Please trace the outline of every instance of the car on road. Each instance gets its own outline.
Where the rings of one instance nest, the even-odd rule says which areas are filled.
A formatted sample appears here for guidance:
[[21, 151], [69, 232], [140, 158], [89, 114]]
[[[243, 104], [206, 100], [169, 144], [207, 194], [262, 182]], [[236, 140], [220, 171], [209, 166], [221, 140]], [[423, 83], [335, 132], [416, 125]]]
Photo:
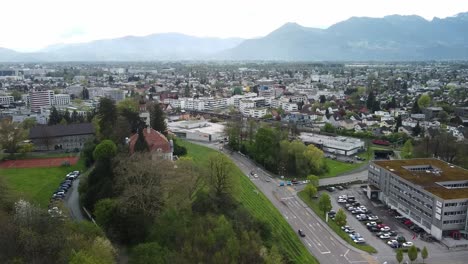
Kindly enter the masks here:
[[414, 245], [414, 243], [412, 242], [404, 242], [402, 245], [402, 246], [408, 248], [406, 247], [410, 247]]
[[305, 237], [305, 233], [300, 229], [298, 229], [298, 233], [300, 237]]

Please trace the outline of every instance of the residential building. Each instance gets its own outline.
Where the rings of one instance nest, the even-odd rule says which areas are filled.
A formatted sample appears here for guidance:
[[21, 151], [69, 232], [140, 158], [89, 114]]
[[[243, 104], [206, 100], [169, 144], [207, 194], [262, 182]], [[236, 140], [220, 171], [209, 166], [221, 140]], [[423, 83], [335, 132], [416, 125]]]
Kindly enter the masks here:
[[[153, 160], [161, 159], [173, 161], [173, 144], [172, 140], [169, 141], [164, 135], [157, 131], [153, 129], [148, 127], [148, 128], [143, 129], [143, 135], [146, 141]], [[137, 132], [130, 137], [129, 142], [129, 150], [132, 155], [135, 151], [134, 148], [139, 136]]]
[[54, 96], [54, 100], [52, 104], [58, 106], [69, 105], [71, 101], [70, 95], [68, 94], [57, 94], [55, 95]]
[[39, 112], [41, 108], [42, 107], [52, 106], [54, 98], [54, 93], [52, 90], [38, 91], [34, 91], [34, 90], [29, 93], [30, 107], [32, 112]]
[[369, 165], [369, 179], [368, 198], [377, 199], [393, 208], [439, 240], [446, 236], [451, 236], [457, 233], [468, 234], [468, 170], [456, 166], [438, 159], [413, 159], [409, 160], [372, 161]]
[[0, 96], [0, 105], [8, 105], [13, 104], [14, 101], [14, 97], [12, 96]]

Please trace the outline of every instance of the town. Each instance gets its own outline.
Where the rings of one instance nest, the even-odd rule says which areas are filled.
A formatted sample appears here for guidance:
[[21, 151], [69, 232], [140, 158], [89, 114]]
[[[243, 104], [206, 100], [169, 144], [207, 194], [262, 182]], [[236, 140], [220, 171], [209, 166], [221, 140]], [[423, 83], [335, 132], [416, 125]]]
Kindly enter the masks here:
[[[135, 264], [159, 259], [154, 263], [166, 263], [173, 259], [185, 264], [193, 252], [198, 263], [390, 263], [406, 256], [411, 261], [421, 259], [427, 263], [441, 263], [450, 257], [454, 263], [464, 263], [468, 245], [468, 64], [463, 62], [322, 62], [180, 62], [39, 63], [0, 63], [0, 140], [2, 160], [0, 173], [9, 189], [24, 200], [14, 204], [17, 211], [27, 210], [29, 201], [46, 209], [52, 218], [80, 221], [91, 218], [102, 230], [91, 243], [96, 243], [104, 233], [110, 241], [129, 247]], [[43, 168], [55, 166], [57, 170], [44, 173], [62, 173], [47, 183], [34, 179], [36, 187], [24, 187], [15, 178], [35, 166]], [[209, 230], [214, 225], [212, 237], [225, 236], [218, 252], [210, 242], [195, 239], [200, 233]], [[117, 249], [100, 244], [98, 248], [115, 258]], [[191, 248], [173, 238], [171, 233], [191, 243]], [[82, 259], [75, 253], [73, 263], [81, 263]], [[161, 226], [175, 224], [163, 233]], [[233, 254], [231, 246], [241, 248]], [[93, 254], [83, 248], [84, 256]]]

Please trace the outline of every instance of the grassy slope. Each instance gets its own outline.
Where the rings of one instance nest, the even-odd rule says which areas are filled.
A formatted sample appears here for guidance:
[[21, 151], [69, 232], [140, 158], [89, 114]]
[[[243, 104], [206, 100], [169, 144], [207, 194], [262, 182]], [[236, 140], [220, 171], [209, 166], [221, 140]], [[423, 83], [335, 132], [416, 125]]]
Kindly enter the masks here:
[[335, 160], [326, 158], [326, 162], [329, 168], [329, 172], [322, 176], [319, 177], [322, 178], [327, 178], [334, 177], [338, 175], [357, 168], [364, 165], [363, 163], [350, 163], [342, 162]]
[[[360, 249], [369, 253], [376, 253], [377, 251], [376, 249], [369, 245], [365, 245], [359, 244], [354, 243], [346, 232], [342, 231], [340, 227], [332, 220], [329, 220], [328, 225], [334, 231], [349, 244], [355, 247], [356, 248]], [[302, 191], [298, 193], [298, 194], [301, 199], [321, 218], [325, 221], [325, 217], [323, 213], [319, 208], [318, 203], [318, 199], [313, 200], [308, 197], [304, 191]]]
[[31, 168], [20, 168], [0, 169], [0, 177], [4, 177], [12, 191], [20, 197], [38, 204], [42, 207], [47, 207], [50, 197], [59, 185], [61, 181], [65, 179], [65, 175], [69, 172], [75, 170], [83, 171], [84, 167], [84, 163], [81, 159], [76, 165], [68, 167]]
[[[308, 251], [301, 242], [297, 235], [270, 201], [260, 192], [254, 192], [257, 188], [240, 170], [237, 166], [236, 166], [233, 172], [237, 177], [240, 177], [240, 191], [237, 199], [255, 216], [269, 223], [273, 231], [274, 237], [273, 241], [277, 243], [278, 247], [282, 249], [288, 256], [293, 263], [319, 263]], [[209, 155], [215, 152], [215, 150], [180, 140], [180, 144], [186, 147], [188, 152], [188, 156], [192, 157], [195, 162], [207, 167]]]

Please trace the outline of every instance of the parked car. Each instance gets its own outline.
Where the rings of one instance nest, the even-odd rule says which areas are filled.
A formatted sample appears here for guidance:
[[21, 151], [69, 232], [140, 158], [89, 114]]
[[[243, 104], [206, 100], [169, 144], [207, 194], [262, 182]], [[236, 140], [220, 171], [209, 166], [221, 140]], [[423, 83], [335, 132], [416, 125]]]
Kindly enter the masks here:
[[336, 202], [341, 203], [346, 203], [346, 200], [344, 199], [338, 199], [338, 201]]
[[373, 221], [380, 219], [378, 217], [378, 216], [373, 215], [369, 215], [368, 218], [368, 220]]
[[344, 226], [342, 226], [341, 229], [343, 230], [351, 228], [350, 226], [346, 225]]
[[282, 187], [280, 186], [285, 186], [285, 182], [284, 181], [280, 181], [279, 186]]
[[300, 229], [299, 228], [298, 233], [300, 236], [301, 237], [305, 237], [305, 233]]
[[368, 227], [369, 231], [374, 232], [378, 232], [381, 230], [374, 226], [370, 226]]
[[360, 244], [365, 243], [365, 239], [361, 237], [354, 239], [353, 241], [358, 244]]
[[377, 224], [376, 222], [369, 222], [365, 225], [368, 226], [375, 226], [376, 228]]
[[340, 199], [345, 199], [346, 200], [347, 199], [347, 195], [341, 195], [337, 198]]
[[339, 185], [335, 187], [337, 188], [335, 189], [342, 190], [344, 189], [343, 186]]
[[286, 184], [288, 186], [292, 186], [292, 182], [291, 181], [287, 181]]
[[379, 238], [384, 239], [390, 239], [390, 235], [388, 234], [384, 234], [380, 236], [379, 237]]
[[384, 227], [380, 229], [382, 232], [386, 232], [390, 231], [390, 227], [386, 226], [387, 227]]
[[406, 248], [413, 246], [415, 244], [412, 242], [405, 242], [401, 245]]
[[330, 186], [326, 188], [329, 192], [334, 192], [335, 191], [335, 187]]

